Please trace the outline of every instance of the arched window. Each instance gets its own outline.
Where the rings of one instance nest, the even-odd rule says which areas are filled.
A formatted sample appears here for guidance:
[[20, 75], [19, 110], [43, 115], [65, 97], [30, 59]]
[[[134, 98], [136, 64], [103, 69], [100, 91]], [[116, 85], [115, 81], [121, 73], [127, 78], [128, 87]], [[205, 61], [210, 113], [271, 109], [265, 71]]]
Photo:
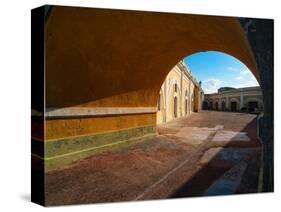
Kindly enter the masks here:
[[177, 84], [175, 84], [174, 89], [175, 92], [177, 92]]

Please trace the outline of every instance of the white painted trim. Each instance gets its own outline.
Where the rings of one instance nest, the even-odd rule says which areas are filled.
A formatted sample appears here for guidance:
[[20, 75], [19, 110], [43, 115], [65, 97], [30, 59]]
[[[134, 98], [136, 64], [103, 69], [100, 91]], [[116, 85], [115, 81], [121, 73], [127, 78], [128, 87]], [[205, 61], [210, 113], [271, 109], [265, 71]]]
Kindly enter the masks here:
[[93, 116], [114, 115], [135, 114], [139, 114], [154, 113], [158, 112], [156, 107], [98, 107], [94, 108], [86, 107], [79, 107], [73, 108], [75, 107], [71, 108], [47, 108], [45, 113], [45, 117], [49, 118], [56, 117], [76, 117]]

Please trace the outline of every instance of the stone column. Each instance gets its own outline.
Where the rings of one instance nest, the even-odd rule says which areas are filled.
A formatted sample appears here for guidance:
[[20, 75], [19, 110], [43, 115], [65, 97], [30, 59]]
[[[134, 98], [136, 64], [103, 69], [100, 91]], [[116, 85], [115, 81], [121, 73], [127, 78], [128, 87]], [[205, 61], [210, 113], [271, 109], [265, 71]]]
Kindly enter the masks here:
[[259, 72], [260, 84], [262, 89], [263, 95], [264, 109], [264, 113], [260, 115], [258, 122], [258, 131], [259, 137], [262, 143], [262, 175], [262, 181], [261, 190], [265, 192], [273, 192], [274, 186], [274, 177], [273, 154], [273, 140], [274, 130], [273, 125], [274, 121], [273, 110], [273, 81], [274, 83], [273, 75], [273, 31], [274, 25], [273, 20], [267, 19], [262, 19], [240, 18], [241, 27], [242, 26], [247, 37], [254, 54]]

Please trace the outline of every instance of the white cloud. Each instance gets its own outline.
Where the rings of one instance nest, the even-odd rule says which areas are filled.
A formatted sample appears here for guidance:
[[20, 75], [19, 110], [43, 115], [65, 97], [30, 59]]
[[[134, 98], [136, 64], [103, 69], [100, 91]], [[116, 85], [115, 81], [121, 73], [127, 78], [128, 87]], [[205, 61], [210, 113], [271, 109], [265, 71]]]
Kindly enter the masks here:
[[235, 72], [240, 74], [241, 75], [251, 75], [252, 74], [250, 70], [246, 67], [241, 69], [235, 67], [230, 66], [226, 68], [228, 69], [227, 70]]
[[237, 69], [231, 66], [230, 66], [226, 68], [228, 69], [226, 70], [233, 71], [237, 71]]
[[240, 70], [240, 75], [252, 75], [251, 71], [248, 69], [244, 69]]
[[231, 86], [238, 88], [244, 87], [259, 86], [259, 85], [256, 79], [253, 74], [252, 74], [250, 70], [246, 69], [241, 69], [239, 72], [239, 74], [236, 78], [235, 76], [235, 81], [233, 81]]
[[216, 93], [221, 84], [221, 81], [218, 79], [206, 79], [208, 80], [204, 80], [202, 83], [202, 87], [204, 91], [204, 93], [208, 94], [211, 93]]
[[234, 80], [229, 83], [228, 86], [237, 88], [246, 87], [257, 86], [259, 85], [256, 79], [252, 73], [247, 67], [240, 69], [233, 67], [228, 67], [227, 70], [233, 71], [238, 74], [237, 75], [234, 79]]
[[256, 79], [250, 70], [246, 67], [241, 68], [237, 68], [229, 66], [228, 68], [227, 66], [227, 70], [234, 72], [231, 74], [233, 78], [231, 79], [225, 79], [222, 75], [221, 79], [210, 78], [202, 82], [202, 87], [204, 91], [204, 93], [208, 94], [211, 93], [216, 93], [219, 88], [222, 87], [230, 87], [239, 88], [246, 87], [259, 86], [259, 85]]
[[251, 80], [256, 81], [257, 81], [254, 75], [251, 75], [250, 78]]
[[222, 87], [228, 87], [241, 88], [246, 87], [259, 86], [259, 85], [256, 79], [250, 70], [246, 68], [239, 69], [232, 67], [228, 67], [227, 70], [235, 72], [235, 75], [232, 80], [228, 80], [218, 79], [211, 78], [206, 80], [202, 82], [202, 87], [204, 91], [204, 93], [208, 94], [211, 93], [216, 93], [219, 88]]
[[243, 76], [239, 76], [234, 79], [238, 81], [244, 80], [244, 77]]

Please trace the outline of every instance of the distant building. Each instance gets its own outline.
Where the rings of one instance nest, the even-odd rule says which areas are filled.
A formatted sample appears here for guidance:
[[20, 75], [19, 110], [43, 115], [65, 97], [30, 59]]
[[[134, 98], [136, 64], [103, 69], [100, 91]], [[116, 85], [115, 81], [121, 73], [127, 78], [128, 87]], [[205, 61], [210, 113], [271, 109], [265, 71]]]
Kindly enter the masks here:
[[259, 113], [263, 111], [263, 99], [262, 92], [259, 86], [255, 87], [251, 87], [237, 88], [239, 89], [228, 87], [223, 87], [219, 89], [218, 88], [218, 93], [210, 94], [205, 94], [204, 97], [203, 105], [203, 109], [208, 110], [232, 111], [238, 111], [254, 113]]
[[192, 75], [191, 72], [185, 64], [181, 61], [170, 71], [162, 85], [159, 95], [157, 109], [158, 107], [157, 116], [157, 124], [164, 123], [169, 121], [175, 118], [182, 117], [188, 115], [193, 112], [198, 112], [201, 108], [202, 103], [204, 96], [203, 91], [200, 86], [200, 85]]

